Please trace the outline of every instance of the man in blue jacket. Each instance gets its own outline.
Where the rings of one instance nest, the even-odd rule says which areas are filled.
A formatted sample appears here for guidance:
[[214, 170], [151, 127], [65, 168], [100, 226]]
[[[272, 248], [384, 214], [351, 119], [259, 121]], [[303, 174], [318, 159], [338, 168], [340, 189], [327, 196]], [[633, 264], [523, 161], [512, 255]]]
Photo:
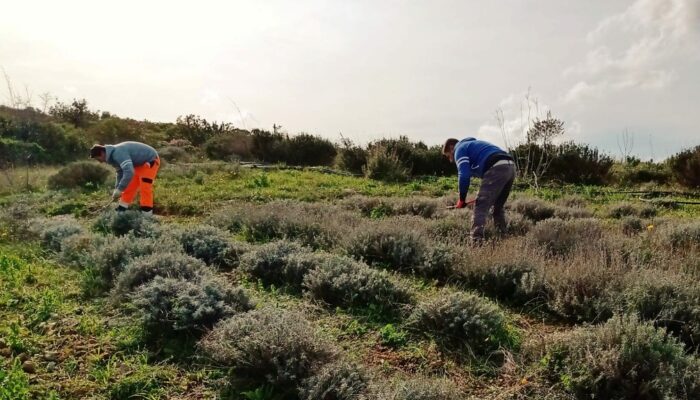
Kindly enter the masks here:
[[443, 153], [451, 162], [456, 163], [458, 171], [459, 193], [459, 200], [455, 207], [464, 208], [467, 204], [466, 199], [471, 177], [475, 176], [482, 179], [480, 189], [475, 201], [471, 237], [474, 243], [482, 243], [484, 236], [484, 229], [489, 211], [493, 206], [493, 215], [495, 226], [500, 233], [505, 233], [507, 224], [505, 219], [504, 206], [509, 195], [515, 176], [515, 165], [513, 159], [507, 152], [488, 142], [469, 137], [460, 141], [453, 138], [448, 139], [443, 146]]

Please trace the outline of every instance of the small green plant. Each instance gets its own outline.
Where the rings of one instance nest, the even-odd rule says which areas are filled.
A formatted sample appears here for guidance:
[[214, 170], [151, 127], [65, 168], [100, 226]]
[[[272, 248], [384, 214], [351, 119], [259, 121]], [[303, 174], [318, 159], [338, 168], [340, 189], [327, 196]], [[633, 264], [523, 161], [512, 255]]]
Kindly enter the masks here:
[[268, 175], [264, 173], [261, 174], [252, 178], [252, 187], [257, 188], [266, 188], [270, 187], [271, 183]]
[[37, 303], [32, 322], [35, 324], [48, 320], [59, 308], [62, 302], [61, 298], [57, 292], [51, 289], [45, 289], [40, 295]]
[[407, 333], [397, 328], [392, 324], [388, 324], [383, 327], [379, 331], [381, 343], [388, 346], [393, 347], [400, 347], [406, 344], [407, 340]]
[[281, 398], [281, 396], [275, 393], [274, 387], [267, 385], [251, 390], [242, 392], [241, 393], [244, 399], [249, 400], [276, 400]]
[[28, 341], [25, 336], [25, 329], [16, 321], [12, 321], [6, 329], [4, 337], [7, 345], [15, 354], [18, 354], [29, 351], [30, 345]]
[[30, 393], [29, 379], [22, 369], [20, 360], [16, 358], [9, 364], [8, 370], [5, 366], [0, 365], [0, 400], [22, 400], [31, 398]]

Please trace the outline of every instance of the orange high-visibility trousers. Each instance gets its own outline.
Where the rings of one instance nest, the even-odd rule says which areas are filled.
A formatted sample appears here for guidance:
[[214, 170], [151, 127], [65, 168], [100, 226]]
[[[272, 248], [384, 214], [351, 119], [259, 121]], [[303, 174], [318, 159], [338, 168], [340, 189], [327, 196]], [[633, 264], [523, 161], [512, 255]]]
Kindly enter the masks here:
[[160, 164], [160, 159], [156, 158], [154, 162], [134, 167], [134, 175], [127, 187], [122, 193], [120, 199], [120, 205], [127, 207], [132, 203], [137, 193], [140, 192], [140, 205], [142, 210], [149, 211], [153, 209], [153, 186]]

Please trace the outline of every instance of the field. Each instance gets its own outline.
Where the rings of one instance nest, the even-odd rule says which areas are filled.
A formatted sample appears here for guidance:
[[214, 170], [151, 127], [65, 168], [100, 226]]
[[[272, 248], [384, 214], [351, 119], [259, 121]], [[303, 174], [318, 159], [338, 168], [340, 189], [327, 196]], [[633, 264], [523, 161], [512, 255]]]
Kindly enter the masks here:
[[456, 178], [428, 178], [393, 184], [315, 169], [262, 170], [229, 163], [165, 164], [156, 183], [156, 218], [145, 218], [135, 211], [118, 215], [105, 210], [109, 187], [49, 191], [45, 182], [58, 168], [7, 171], [0, 180], [0, 399], [411, 399], [700, 399], [700, 280], [700, 206], [672, 204], [669, 199], [648, 202], [609, 187], [585, 186], [534, 189], [518, 186], [510, 199], [508, 233], [500, 238], [490, 226], [488, 243], [474, 248], [467, 242], [471, 211], [446, 209], [455, 200]]

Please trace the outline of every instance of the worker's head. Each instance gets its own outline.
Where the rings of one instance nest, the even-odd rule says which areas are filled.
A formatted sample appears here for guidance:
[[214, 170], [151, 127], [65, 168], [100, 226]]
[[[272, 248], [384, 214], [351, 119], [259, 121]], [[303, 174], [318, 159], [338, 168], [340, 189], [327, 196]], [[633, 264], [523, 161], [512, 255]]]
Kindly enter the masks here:
[[98, 144], [94, 144], [90, 150], [90, 158], [95, 159], [101, 162], [105, 162], [106, 160], [106, 150], [104, 145]]
[[443, 146], [442, 150], [442, 154], [449, 159], [449, 161], [454, 163], [454, 148], [455, 146], [458, 142], [458, 140], [454, 138], [449, 138], [451, 139], [447, 139]]

